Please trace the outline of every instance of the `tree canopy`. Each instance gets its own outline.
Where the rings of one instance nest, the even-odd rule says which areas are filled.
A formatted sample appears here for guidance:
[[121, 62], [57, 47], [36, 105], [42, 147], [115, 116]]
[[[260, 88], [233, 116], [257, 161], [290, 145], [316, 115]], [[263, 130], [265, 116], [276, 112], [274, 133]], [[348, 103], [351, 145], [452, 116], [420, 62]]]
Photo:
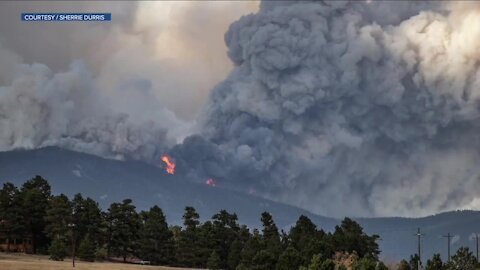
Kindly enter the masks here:
[[[20, 189], [10, 183], [5, 183], [0, 191], [0, 229], [6, 238], [26, 237], [32, 239], [35, 253], [48, 253], [53, 260], [63, 260], [74, 249], [81, 260], [90, 261], [112, 257], [122, 258], [125, 262], [132, 258], [138, 258], [156, 265], [166, 265], [199, 268], [237, 270], [267, 270], [312, 269], [333, 270], [336, 264], [334, 253], [342, 252], [358, 254], [360, 269], [368, 269], [372, 265], [377, 265], [379, 252], [376, 235], [367, 235], [358, 223], [346, 217], [333, 233], [328, 233], [319, 228], [306, 216], [301, 215], [288, 232], [279, 230], [272, 215], [265, 211], [260, 216], [261, 228], [252, 228], [239, 224], [238, 216], [225, 210], [221, 210], [203, 223], [195, 207], [185, 206], [183, 217], [183, 226], [169, 226], [165, 215], [160, 207], [156, 205], [147, 210], [138, 212], [132, 200], [128, 199], [112, 203], [106, 211], [102, 211], [97, 202], [80, 194], [75, 194], [71, 200], [66, 194], [52, 195], [50, 186], [46, 180], [39, 175], [24, 183]], [[455, 257], [455, 261], [470, 262], [469, 253], [463, 252]]]

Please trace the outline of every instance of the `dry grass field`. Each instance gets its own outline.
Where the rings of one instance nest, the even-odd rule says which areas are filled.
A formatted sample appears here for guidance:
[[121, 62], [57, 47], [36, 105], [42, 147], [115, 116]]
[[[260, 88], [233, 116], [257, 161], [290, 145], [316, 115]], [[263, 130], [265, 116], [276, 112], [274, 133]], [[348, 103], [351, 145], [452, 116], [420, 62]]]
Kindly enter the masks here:
[[0, 253], [0, 270], [62, 270], [66, 269], [87, 270], [180, 270], [185, 268], [160, 267], [156, 266], [145, 266], [128, 264], [114, 263], [92, 263], [76, 261], [76, 267], [72, 269], [72, 262], [68, 259], [62, 262], [49, 261], [47, 256], [30, 255], [20, 254], [10, 254]]

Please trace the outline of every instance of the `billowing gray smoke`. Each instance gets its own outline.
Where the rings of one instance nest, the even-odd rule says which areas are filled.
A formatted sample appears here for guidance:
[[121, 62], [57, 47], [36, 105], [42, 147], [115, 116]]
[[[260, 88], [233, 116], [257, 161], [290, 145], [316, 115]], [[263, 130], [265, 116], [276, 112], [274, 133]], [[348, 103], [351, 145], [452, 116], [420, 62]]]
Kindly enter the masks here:
[[[198, 121], [199, 131], [168, 151], [177, 161], [178, 173], [202, 182], [211, 177], [217, 180], [218, 185], [251, 192], [327, 215], [343, 216], [419, 215], [463, 207], [480, 208], [480, 200], [475, 197], [480, 190], [480, 138], [480, 91], [476, 88], [480, 81], [480, 9], [476, 3], [373, 1], [360, 2], [322, 1], [265, 1], [257, 14], [245, 16], [233, 24], [225, 36], [229, 56], [235, 67], [228, 77], [214, 89]], [[173, 112], [191, 108], [195, 104], [178, 102], [178, 97], [196, 98], [191, 92], [177, 90], [186, 89], [184, 81], [202, 82], [192, 73], [179, 72], [185, 63], [169, 63], [167, 58], [154, 62], [149, 57], [156, 54], [156, 29], [139, 30], [132, 26], [126, 29], [108, 29], [106, 36], [117, 47], [100, 46], [99, 58], [86, 60], [88, 67], [106, 61], [90, 75], [83, 63], [75, 62], [67, 71], [53, 72], [43, 64], [21, 65], [14, 71], [0, 64], [0, 81], [8, 81], [0, 90], [0, 150], [57, 145], [104, 156], [142, 159], [151, 162], [180, 138], [191, 133], [188, 124], [178, 119]], [[0, 46], [0, 59], [4, 64], [21, 62], [22, 54], [11, 53]], [[103, 34], [104, 28], [90, 28]], [[192, 51], [186, 47], [178, 55]], [[172, 102], [178, 105], [167, 109]], [[144, 46], [143, 41], [153, 46]]]
[[184, 157], [193, 168], [244, 190], [253, 189], [267, 197], [300, 206], [318, 213], [337, 216], [346, 215], [419, 215], [462, 207], [477, 207], [475, 198], [480, 190], [480, 118], [480, 62], [480, 10], [475, 3], [464, 4], [397, 2], [273, 2], [264, 2], [258, 14], [243, 17], [232, 25], [226, 36], [230, 57], [236, 67], [229, 77], [214, 90], [203, 117], [203, 138], [199, 136], [188, 138], [182, 146], [177, 146], [175, 155]]
[[[234, 7], [231, 3], [216, 5], [209, 3], [202, 5], [202, 13], [193, 12], [199, 4], [187, 2], [120, 2], [113, 5], [111, 1], [35, 2], [2, 1], [0, 5], [0, 151], [37, 148], [52, 145], [56, 145], [79, 151], [91, 153], [110, 158], [140, 159], [156, 163], [159, 156], [190, 133], [196, 113], [205, 101], [212, 86], [225, 77], [232, 65], [221, 52], [224, 47], [222, 35], [235, 16], [235, 12], [247, 12], [251, 7], [244, 3]], [[113, 21], [102, 23], [74, 23], [22, 22], [19, 15], [23, 12], [73, 12], [112, 12]], [[198, 35], [205, 31], [216, 37]], [[210, 14], [220, 12], [224, 17], [215, 17]], [[206, 18], [213, 18], [204, 24]]]
[[[167, 137], [168, 124], [178, 124], [174, 116], [168, 118], [169, 112], [157, 109], [158, 116], [163, 118], [163, 125], [137, 117], [133, 114], [129, 115], [113, 110], [109, 100], [101, 95], [95, 87], [91, 76], [80, 62], [75, 62], [68, 72], [53, 74], [46, 66], [39, 64], [19, 66], [11, 86], [0, 88], [0, 149], [4, 151], [19, 148], [24, 148], [28, 149], [53, 145], [60, 146], [79, 151], [92, 153], [112, 158], [129, 158], [151, 160], [160, 155], [162, 149], [174, 143], [171, 138]], [[142, 95], [148, 96], [148, 83], [133, 82], [130, 91], [143, 91]], [[152, 106], [145, 97], [143, 105], [146, 109]]]

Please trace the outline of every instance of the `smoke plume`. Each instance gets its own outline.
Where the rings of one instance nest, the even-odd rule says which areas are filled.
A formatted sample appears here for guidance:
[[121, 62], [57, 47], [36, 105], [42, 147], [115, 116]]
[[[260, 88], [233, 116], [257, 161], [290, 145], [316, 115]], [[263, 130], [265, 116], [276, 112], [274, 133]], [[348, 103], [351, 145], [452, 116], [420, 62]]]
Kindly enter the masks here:
[[[4, 23], [0, 24], [0, 96], [0, 150], [56, 145], [109, 157], [139, 159], [154, 163], [166, 151], [177, 161], [177, 172], [192, 180], [204, 183], [206, 179], [214, 179], [221, 186], [250, 192], [326, 215], [382, 216], [387, 215], [415, 216], [464, 207], [479, 208], [480, 116], [480, 92], [476, 87], [480, 82], [480, 50], [480, 6], [476, 3], [373, 1], [264, 1], [257, 13], [244, 16], [231, 25], [224, 37], [231, 64], [217, 57], [224, 47], [213, 41], [224, 31], [214, 23], [203, 26], [214, 18], [225, 24], [233, 17], [253, 11], [252, 4], [185, 4], [184, 8], [173, 7], [169, 10], [178, 16], [158, 21], [148, 18], [165, 9], [154, 9], [154, 4], [128, 4], [114, 13], [121, 23], [113, 25], [74, 25], [82, 33], [73, 35], [65, 24], [48, 26], [46, 37], [58, 39], [73, 46], [53, 51], [46, 45], [33, 47], [12, 37]], [[34, 38], [42, 38], [29, 24], [18, 26]], [[89, 11], [95, 7], [100, 11], [107, 7], [93, 3], [76, 4]], [[82, 59], [72, 64], [65, 59]], [[209, 91], [224, 76], [224, 81]]]
[[[232, 65], [225, 55], [226, 49], [222, 37], [229, 24], [240, 15], [259, 8], [253, 3], [241, 3], [236, 5], [227, 2], [216, 5], [209, 3], [202, 5], [202, 13], [195, 13], [199, 3], [175, 2], [118, 2], [82, 1], [65, 3], [36, 1], [32, 2], [5, 1], [0, 4], [0, 150], [29, 149], [54, 145], [111, 158], [126, 159], [137, 159], [157, 163], [166, 150], [194, 131], [195, 116], [207, 98], [211, 88], [226, 76]], [[20, 20], [21, 12], [112, 12], [113, 21], [108, 23], [25, 23]], [[212, 36], [206, 39], [202, 36], [205, 31]]]
[[202, 119], [202, 136], [189, 137], [176, 151], [179, 156], [188, 157], [187, 164], [197, 164], [194, 169], [245, 190], [254, 187], [265, 196], [327, 215], [342, 216], [422, 215], [471, 205], [480, 190], [479, 111], [480, 54], [477, 47], [480, 41], [480, 9], [476, 3], [414, 2], [373, 1], [369, 2], [307, 1], [275, 2], [265, 1], [258, 13], [244, 17], [232, 24], [225, 37], [235, 68], [226, 80], [214, 89]]

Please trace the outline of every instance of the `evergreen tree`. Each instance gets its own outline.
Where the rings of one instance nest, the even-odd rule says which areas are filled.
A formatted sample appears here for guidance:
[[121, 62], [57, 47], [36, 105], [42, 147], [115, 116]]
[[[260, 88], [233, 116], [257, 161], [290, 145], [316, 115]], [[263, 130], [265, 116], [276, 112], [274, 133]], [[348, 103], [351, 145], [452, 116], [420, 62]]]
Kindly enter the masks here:
[[[194, 250], [196, 258], [195, 257], [196, 262], [195, 264], [200, 267], [200, 266], [205, 267], [211, 254], [214, 249], [215, 251], [219, 250], [218, 243], [218, 239], [216, 239], [216, 234], [214, 231], [215, 229], [213, 223], [210, 221], [206, 221], [206, 222], [198, 226], [195, 234], [196, 238], [196, 247]], [[217, 255], [219, 255], [217, 251]]]
[[71, 223], [72, 211], [72, 207], [68, 197], [63, 194], [55, 196], [50, 200], [48, 208], [45, 216], [46, 226], [45, 230], [48, 236], [52, 239], [59, 239], [65, 242], [67, 240], [69, 232], [69, 224]]
[[324, 231], [318, 230], [315, 224], [305, 215], [300, 216], [295, 225], [291, 229], [288, 235], [288, 238], [293, 246], [299, 251], [302, 256], [304, 264], [308, 264], [312, 258], [316, 254], [322, 254], [329, 257], [333, 255], [332, 248], [329, 242], [328, 235], [326, 235]]
[[441, 258], [440, 254], [434, 254], [432, 260], [428, 260], [426, 264], [426, 270], [442, 270], [444, 266], [442, 261]]
[[220, 262], [220, 257], [217, 253], [216, 251], [212, 251], [212, 252], [208, 259], [207, 265], [207, 269], [212, 270], [216, 270], [221, 269], [220, 266], [221, 260]]
[[274, 224], [273, 218], [271, 214], [267, 212], [263, 212], [261, 216], [261, 220], [263, 228], [262, 232], [263, 234], [264, 239], [279, 239], [279, 234], [278, 229], [275, 223]]
[[236, 269], [238, 265], [239, 265], [241, 260], [241, 256], [242, 248], [243, 246], [241, 241], [237, 239], [231, 245], [229, 249], [228, 260], [227, 258], [228, 269]]
[[279, 270], [286, 270], [297, 269], [301, 266], [302, 262], [302, 258], [300, 254], [296, 249], [292, 247], [289, 247], [285, 249], [285, 250], [280, 256], [276, 265], [276, 269]]
[[138, 235], [140, 227], [140, 221], [139, 216], [135, 210], [135, 207], [130, 199], [126, 199], [121, 203], [113, 203], [108, 210], [107, 218], [109, 234], [109, 240], [108, 244], [109, 252], [122, 257], [124, 262], [126, 262], [126, 258], [134, 253], [138, 238]]
[[410, 263], [410, 268], [413, 270], [419, 270], [419, 262], [420, 262], [418, 254], [414, 254], [416, 255], [411, 255], [410, 258], [409, 265]]
[[185, 212], [183, 216], [184, 223], [184, 229], [180, 233], [177, 243], [176, 252], [176, 258], [180, 266], [193, 267], [201, 267], [203, 261], [199, 254], [200, 250], [198, 225], [200, 224], [199, 219], [199, 215], [193, 207], [186, 207]]
[[142, 259], [150, 261], [153, 264], [160, 264], [164, 265], [173, 263], [174, 251], [174, 246], [173, 233], [169, 230], [166, 218], [162, 211], [158, 206], [154, 206], [147, 212], [141, 212], [142, 228], [140, 232], [140, 236], [138, 250], [139, 255]]
[[271, 214], [267, 212], [263, 212], [261, 216], [263, 238], [264, 245], [265, 245], [267, 250], [274, 256], [275, 260], [277, 259], [281, 252], [282, 247], [281, 243], [280, 234]]
[[197, 228], [197, 227], [200, 223], [199, 219], [200, 217], [195, 208], [193, 207], [188, 207], [188, 205], [185, 209], [185, 213], [183, 217], [184, 223], [183, 223], [186, 229], [188, 230], [192, 230]]
[[104, 247], [101, 247], [97, 249], [95, 255], [95, 261], [104, 261], [108, 259], [108, 249]]
[[76, 243], [78, 243], [88, 235], [89, 235], [90, 239], [97, 249], [105, 244], [105, 232], [106, 226], [105, 221], [98, 203], [90, 198], [85, 198], [80, 194], [76, 194], [72, 200], [72, 204], [73, 212], [72, 221], [75, 226], [75, 231]]
[[66, 247], [63, 240], [59, 238], [57, 238], [53, 240], [50, 247], [49, 247], [48, 251], [50, 255], [50, 259], [56, 261], [63, 261], [67, 254], [66, 249]]
[[267, 250], [260, 250], [254, 257], [252, 261], [252, 265], [251, 269], [254, 270], [270, 270], [275, 269], [276, 261], [274, 254]]
[[22, 212], [26, 230], [31, 237], [33, 249], [33, 253], [37, 253], [38, 248], [45, 248], [47, 244], [47, 238], [44, 232], [46, 224], [44, 218], [45, 217], [51, 195], [51, 188], [47, 181], [40, 176], [37, 175], [32, 179], [24, 183], [21, 188]]
[[[182, 266], [199, 268], [249, 270], [278, 269], [331, 270], [335, 269], [335, 263], [330, 259], [336, 251], [357, 252], [361, 258], [354, 266], [354, 270], [384, 270], [388, 268], [382, 263], [377, 261], [378, 253], [377, 235], [370, 236], [365, 233], [360, 225], [351, 219], [345, 218], [332, 234], [319, 230], [311, 220], [305, 216], [301, 216], [288, 234], [280, 233], [271, 215], [265, 212], [261, 215], [262, 233], [255, 229], [252, 235], [248, 227], [239, 225], [237, 215], [223, 210], [213, 216], [212, 220], [201, 224], [199, 220], [199, 215], [193, 207], [186, 207], [183, 219], [184, 228], [177, 226], [169, 228], [162, 210], [157, 205], [138, 215], [131, 200], [127, 199], [120, 203], [113, 203], [106, 213], [102, 213], [97, 202], [89, 198], [85, 199], [77, 193], [71, 203], [66, 195], [51, 196], [49, 183], [39, 175], [24, 184], [20, 191], [11, 183], [6, 183], [0, 191], [0, 230], [7, 238], [31, 236], [35, 247], [47, 247], [50, 240], [49, 250], [52, 259], [61, 260], [67, 255], [69, 236], [79, 244], [78, 253], [81, 260], [92, 261], [97, 257], [106, 258], [111, 254], [123, 257], [125, 262], [128, 255], [138, 256], [155, 264], [175, 264], [174, 258]], [[476, 260], [468, 249], [463, 248], [459, 250], [444, 270], [472, 270]], [[442, 268], [441, 258], [437, 253], [427, 264], [427, 270], [438, 270]], [[412, 256], [409, 265], [405, 260], [400, 263], [399, 270], [417, 269], [418, 256]]]
[[470, 252], [468, 247], [461, 247], [457, 252], [446, 265], [446, 270], [475, 270], [476, 268], [476, 259], [474, 255]]
[[333, 270], [335, 269], [335, 265], [334, 261], [330, 259], [326, 259], [326, 260], [322, 262], [322, 264], [320, 268], [320, 270]]
[[[302, 266], [298, 269], [303, 270], [334, 270], [335, 268], [335, 263], [334, 261], [330, 259], [326, 259], [324, 260], [320, 254], [317, 254], [313, 256], [311, 261], [308, 267]], [[338, 268], [338, 270], [341, 270], [345, 268], [342, 264]]]
[[10, 250], [10, 245], [13, 239], [19, 238], [23, 238], [25, 231], [25, 226], [23, 216], [23, 209], [21, 203], [22, 203], [19, 190], [16, 186], [8, 182], [4, 183], [3, 187], [0, 191], [0, 230], [6, 239], [7, 241], [7, 252], [11, 251]]
[[374, 258], [377, 258], [380, 252], [376, 241], [379, 237], [376, 235], [369, 236], [363, 232], [363, 228], [356, 222], [349, 218], [345, 218], [342, 222], [340, 226], [336, 226], [333, 236], [334, 243], [338, 250], [350, 253], [356, 252], [361, 259], [366, 256]]
[[317, 254], [313, 256], [310, 264], [308, 268], [308, 270], [319, 270], [321, 267], [324, 260], [323, 260], [321, 255], [319, 254]]
[[238, 239], [242, 244], [242, 245], [246, 243], [251, 237], [252, 236], [250, 232], [250, 229], [245, 225], [241, 225], [238, 234]]
[[262, 239], [257, 229], [254, 229], [253, 234], [250, 238], [245, 244], [242, 250], [241, 255], [241, 259], [240, 268], [245, 269], [249, 269], [252, 265], [253, 260], [255, 256], [259, 251], [263, 249], [263, 246]]
[[83, 239], [80, 244], [78, 250], [78, 257], [83, 261], [93, 262], [95, 260], [96, 254], [96, 249], [95, 245], [91, 239], [91, 238], [87, 233]]
[[234, 241], [238, 238], [238, 233], [240, 229], [238, 222], [238, 218], [236, 214], [231, 214], [225, 210], [221, 210], [219, 213], [215, 214], [212, 218], [213, 224], [211, 241], [212, 247], [220, 257], [220, 268], [227, 268], [228, 266], [227, 261], [230, 247]]

